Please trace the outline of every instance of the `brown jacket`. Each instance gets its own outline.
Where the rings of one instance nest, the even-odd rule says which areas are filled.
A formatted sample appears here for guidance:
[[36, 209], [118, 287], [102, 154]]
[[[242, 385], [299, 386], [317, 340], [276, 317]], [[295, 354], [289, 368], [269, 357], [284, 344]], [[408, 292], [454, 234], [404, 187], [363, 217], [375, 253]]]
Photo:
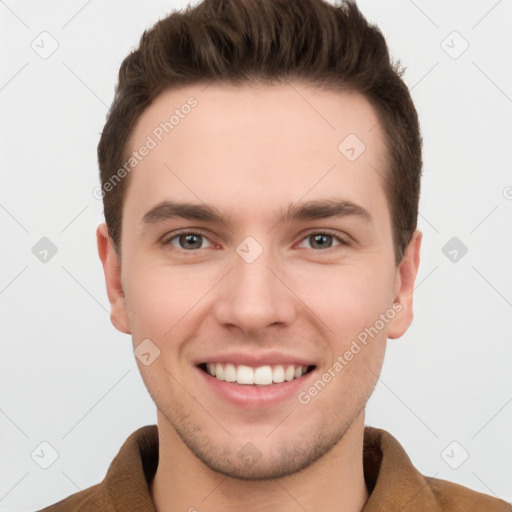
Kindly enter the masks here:
[[[402, 447], [394, 437], [384, 430], [365, 426], [364, 445], [364, 475], [370, 496], [362, 512], [500, 512], [512, 512], [512, 506], [504, 501], [447, 481], [423, 476], [416, 470]], [[156, 424], [140, 428], [130, 435], [111, 464], [103, 481], [44, 509], [39, 512], [155, 512], [148, 485], [155, 473], [158, 463], [158, 430]]]

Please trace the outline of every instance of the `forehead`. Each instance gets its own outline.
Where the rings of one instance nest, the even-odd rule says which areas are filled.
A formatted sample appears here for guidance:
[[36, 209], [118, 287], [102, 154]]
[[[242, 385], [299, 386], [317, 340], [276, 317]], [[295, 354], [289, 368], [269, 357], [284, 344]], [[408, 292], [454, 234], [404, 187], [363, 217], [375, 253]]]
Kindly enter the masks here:
[[226, 202], [252, 212], [261, 210], [262, 204], [279, 207], [284, 202], [324, 197], [338, 191], [341, 197], [346, 192], [359, 202], [384, 202], [382, 178], [387, 152], [376, 112], [365, 98], [356, 93], [328, 91], [297, 83], [275, 85], [196, 85], [165, 91], [143, 112], [133, 132], [129, 152], [139, 152], [146, 145], [145, 156], [134, 161], [125, 203], [134, 200], [134, 207], [152, 205], [169, 198], [208, 202], [229, 209]]

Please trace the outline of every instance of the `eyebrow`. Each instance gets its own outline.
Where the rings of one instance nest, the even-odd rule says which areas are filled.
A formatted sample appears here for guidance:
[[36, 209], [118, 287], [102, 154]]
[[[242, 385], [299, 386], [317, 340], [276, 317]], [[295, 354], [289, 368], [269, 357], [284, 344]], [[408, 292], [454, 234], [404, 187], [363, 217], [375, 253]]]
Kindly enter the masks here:
[[[314, 200], [306, 202], [292, 203], [285, 209], [281, 208], [276, 220], [276, 224], [282, 224], [297, 221], [313, 220], [351, 216], [358, 216], [367, 221], [371, 221], [371, 214], [364, 208], [348, 200], [328, 199]], [[143, 224], [147, 226], [168, 220], [177, 218], [230, 225], [231, 215], [211, 205], [185, 202], [163, 201], [148, 211], [143, 217]]]

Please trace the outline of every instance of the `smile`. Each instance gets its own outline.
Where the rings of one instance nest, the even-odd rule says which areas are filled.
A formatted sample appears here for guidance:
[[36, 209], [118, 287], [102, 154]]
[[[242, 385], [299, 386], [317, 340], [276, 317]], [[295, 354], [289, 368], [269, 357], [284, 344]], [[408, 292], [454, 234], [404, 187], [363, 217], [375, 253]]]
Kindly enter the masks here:
[[218, 380], [245, 385], [266, 386], [288, 382], [300, 378], [305, 374], [313, 370], [314, 366], [288, 364], [289, 365], [265, 365], [254, 367], [243, 365], [238, 365], [231, 363], [204, 363], [198, 366], [207, 373]]

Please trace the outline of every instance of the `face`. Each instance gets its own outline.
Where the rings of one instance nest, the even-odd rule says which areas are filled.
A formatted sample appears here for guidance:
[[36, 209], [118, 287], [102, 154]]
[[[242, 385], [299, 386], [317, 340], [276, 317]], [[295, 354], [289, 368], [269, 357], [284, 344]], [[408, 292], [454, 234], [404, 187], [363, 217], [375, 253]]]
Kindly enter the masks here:
[[[323, 91], [302, 84], [268, 86], [197, 85], [162, 93], [140, 118], [131, 141], [131, 152], [150, 147], [130, 173], [123, 211], [121, 250], [122, 264], [118, 264], [104, 225], [98, 228], [99, 253], [104, 265], [114, 325], [123, 332], [131, 333], [142, 377], [159, 410], [159, 417], [209, 469], [237, 478], [258, 479], [284, 476], [303, 469], [331, 450], [362, 412], [378, 378], [388, 337], [400, 337], [412, 319], [412, 289], [418, 265], [420, 234], [416, 232], [399, 267], [394, 262], [391, 220], [382, 179], [387, 171], [385, 141], [375, 111], [361, 95]], [[172, 128], [165, 123], [175, 111]]]

